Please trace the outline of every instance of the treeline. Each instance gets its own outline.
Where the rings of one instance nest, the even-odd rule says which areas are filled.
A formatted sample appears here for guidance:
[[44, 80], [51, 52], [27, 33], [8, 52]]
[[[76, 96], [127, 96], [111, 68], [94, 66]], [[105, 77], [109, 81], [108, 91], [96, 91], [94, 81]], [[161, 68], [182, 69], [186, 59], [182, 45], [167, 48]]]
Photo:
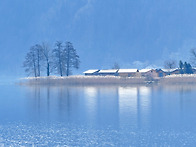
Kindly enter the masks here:
[[183, 63], [180, 59], [179, 64], [179, 73], [182, 74], [193, 74], [193, 69], [191, 64], [186, 62]]
[[190, 56], [191, 54], [190, 59], [190, 61], [191, 63], [184, 61], [186, 62], [184, 62], [180, 60], [178, 66], [177, 65], [175, 60], [166, 60], [164, 63], [164, 67], [167, 69], [171, 69], [178, 68], [179, 70], [179, 74], [193, 74], [195, 70], [192, 65], [194, 65], [195, 68], [196, 62], [196, 48], [194, 48], [190, 50]]
[[72, 74], [72, 70], [73, 68], [78, 69], [80, 64], [79, 56], [76, 51], [76, 50], [71, 42], [66, 42], [64, 43], [58, 40], [55, 44], [53, 49], [52, 50], [48, 44], [44, 42], [41, 44], [37, 44], [31, 47], [26, 55], [25, 60], [23, 63], [23, 67], [25, 68], [25, 72], [29, 75], [33, 75], [36, 77], [40, 77], [42, 72], [43, 73], [48, 76], [52, 73], [58, 74], [61, 76], [68, 76]]
[[165, 63], [164, 67], [167, 69], [171, 69], [178, 68], [179, 70], [179, 74], [193, 74], [194, 70], [193, 72], [193, 68], [191, 64], [187, 62], [182, 62], [180, 59], [178, 67], [176, 65], [176, 61], [172, 60], [167, 60]]

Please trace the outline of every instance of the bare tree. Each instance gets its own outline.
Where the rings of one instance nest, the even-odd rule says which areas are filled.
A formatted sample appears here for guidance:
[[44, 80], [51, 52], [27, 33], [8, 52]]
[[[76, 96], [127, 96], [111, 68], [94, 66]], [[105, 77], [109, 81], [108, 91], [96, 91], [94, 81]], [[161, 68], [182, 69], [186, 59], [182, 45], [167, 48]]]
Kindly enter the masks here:
[[176, 68], [176, 61], [174, 60], [166, 60], [164, 63], [164, 67], [167, 69], [171, 69]]
[[44, 60], [46, 64], [46, 68], [47, 76], [51, 75], [50, 74], [51, 68], [50, 70], [51, 62], [51, 51], [48, 44], [44, 42], [41, 44], [41, 49], [44, 59]]
[[120, 66], [116, 61], [112, 67], [112, 69], [120, 69]]
[[53, 67], [57, 72], [58, 74], [59, 72], [60, 76], [63, 76], [66, 72], [65, 62], [64, 55], [63, 46], [62, 42], [58, 41], [57, 41], [55, 45], [55, 49], [53, 51], [54, 58], [53, 59]]
[[167, 60], [164, 62], [164, 66], [167, 70], [168, 68], [169, 76], [171, 72], [171, 69], [176, 68], [176, 61], [174, 60]]
[[25, 68], [25, 72], [29, 73], [28, 74], [28, 75], [33, 74], [34, 74], [35, 77], [39, 76], [37, 74], [37, 64], [36, 57], [35, 46], [32, 46], [30, 49], [30, 50], [27, 54], [25, 58], [25, 61], [23, 63], [23, 67]]
[[[69, 76], [71, 73], [71, 69], [74, 68], [78, 69], [80, 64], [79, 57], [76, 52], [71, 42], [66, 42], [65, 46], [63, 46], [63, 43], [59, 41], [58, 40], [55, 44], [55, 47], [51, 53], [50, 49], [47, 43], [37, 44], [31, 47], [29, 52], [27, 53], [23, 66], [25, 68], [25, 72], [31, 74], [33, 73], [35, 77], [39, 77], [41, 74], [41, 70], [44, 64], [46, 64], [45, 66], [46, 68], [47, 76], [49, 76], [51, 71], [51, 63], [53, 64], [52, 68], [56, 70], [60, 75], [61, 76], [65, 75]], [[53, 62], [51, 61], [53, 58]]]
[[36, 44], [34, 47], [34, 50], [36, 58], [37, 73], [38, 78], [41, 74], [41, 67], [43, 60], [42, 46], [40, 44]]
[[194, 66], [196, 66], [196, 48], [194, 48], [190, 50], [191, 56], [191, 61]]
[[39, 77], [41, 74], [41, 63], [43, 59], [41, 48], [42, 47], [38, 44], [35, 45], [31, 47], [29, 52], [27, 54], [24, 62], [23, 63], [23, 67], [25, 68], [25, 72], [29, 73], [30, 75], [33, 71], [35, 77]]
[[66, 74], [68, 77], [71, 73], [71, 68], [75, 68], [78, 69], [79, 67], [80, 62], [79, 57], [74, 47], [73, 48], [73, 44], [70, 42], [66, 42], [65, 49], [64, 48], [64, 53], [66, 68]]

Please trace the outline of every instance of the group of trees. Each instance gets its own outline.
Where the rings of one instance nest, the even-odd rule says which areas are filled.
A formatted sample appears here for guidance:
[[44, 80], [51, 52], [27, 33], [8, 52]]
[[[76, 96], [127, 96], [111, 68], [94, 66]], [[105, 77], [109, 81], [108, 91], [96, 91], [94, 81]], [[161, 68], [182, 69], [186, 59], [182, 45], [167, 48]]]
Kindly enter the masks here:
[[183, 63], [180, 59], [179, 63], [179, 67], [180, 71], [179, 69], [180, 74], [192, 74], [193, 72], [193, 71], [192, 67], [190, 63], [185, 62]]
[[[180, 59], [179, 64], [180, 74], [192, 74], [193, 72], [193, 67], [190, 63], [186, 62], [183, 63]], [[174, 60], [167, 60], [166, 62], [165, 60], [164, 67], [168, 69], [172, 69], [177, 67], [176, 61]], [[196, 48], [192, 48], [194, 49], [191, 49], [190, 54], [191, 52], [191, 62], [195, 67], [196, 63]]]
[[[179, 64], [179, 70], [180, 74], [192, 74], [193, 72], [192, 65], [190, 63], [186, 62], [183, 63], [180, 59]], [[172, 60], [168, 60], [166, 61], [165, 62], [164, 68], [165, 67], [167, 69], [173, 69], [177, 67], [176, 61]]]
[[25, 68], [25, 72], [29, 74], [29, 75], [33, 74], [36, 78], [37, 77], [41, 76], [41, 72], [45, 72], [47, 76], [50, 76], [51, 72], [55, 72], [53, 73], [58, 74], [61, 76], [65, 76], [64, 75], [68, 76], [71, 74], [72, 70], [72, 68], [74, 68], [78, 69], [80, 64], [79, 56], [78, 55], [75, 48], [74, 48], [72, 43], [70, 42], [62, 43], [64, 42], [57, 41], [55, 44], [55, 45], [54, 49], [51, 49], [47, 43], [37, 44], [31, 47], [29, 51], [26, 55], [25, 60], [23, 63], [23, 67]]

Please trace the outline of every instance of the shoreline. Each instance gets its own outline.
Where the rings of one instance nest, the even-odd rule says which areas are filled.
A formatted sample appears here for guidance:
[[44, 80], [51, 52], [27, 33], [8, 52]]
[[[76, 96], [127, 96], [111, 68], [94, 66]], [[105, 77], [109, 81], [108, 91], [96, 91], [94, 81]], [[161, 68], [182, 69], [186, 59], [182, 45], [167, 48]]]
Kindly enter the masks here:
[[191, 74], [193, 75], [172, 75], [160, 78], [154, 78], [151, 80], [147, 80], [147, 78], [145, 77], [130, 77], [110, 76], [78, 76], [60, 77], [56, 76], [44, 77], [33, 77], [23, 78], [18, 81], [17, 84], [22, 85], [152, 85], [157, 84], [164, 85], [189, 84], [196, 84], [196, 74]]
[[127, 85], [132, 84], [136, 85], [137, 84], [141, 84], [141, 85], [146, 83], [145, 80], [145, 78], [133, 78], [110, 76], [76, 76], [62, 77], [53, 76], [49, 77], [43, 77], [33, 78], [35, 77], [25, 78], [21, 79], [19, 83], [17, 84], [24, 85]]

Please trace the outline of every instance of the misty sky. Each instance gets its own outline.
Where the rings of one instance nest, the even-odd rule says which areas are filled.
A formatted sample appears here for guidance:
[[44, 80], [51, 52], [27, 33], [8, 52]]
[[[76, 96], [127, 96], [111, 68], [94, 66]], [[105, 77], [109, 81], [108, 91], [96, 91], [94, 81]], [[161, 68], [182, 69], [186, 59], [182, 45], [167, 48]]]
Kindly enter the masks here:
[[0, 61], [1, 76], [9, 75], [24, 76], [24, 71], [21, 67], [27, 52], [32, 45], [45, 41], [50, 43], [52, 49], [56, 40], [67, 41], [71, 41], [77, 50], [81, 60], [81, 68], [74, 74], [81, 74], [85, 69], [107, 68], [111, 68], [114, 62], [118, 62], [122, 68], [144, 68], [148, 66], [163, 66], [164, 61], [168, 59], [185, 60], [189, 61], [190, 49], [196, 46], [196, 0], [1, 0], [0, 3]]

